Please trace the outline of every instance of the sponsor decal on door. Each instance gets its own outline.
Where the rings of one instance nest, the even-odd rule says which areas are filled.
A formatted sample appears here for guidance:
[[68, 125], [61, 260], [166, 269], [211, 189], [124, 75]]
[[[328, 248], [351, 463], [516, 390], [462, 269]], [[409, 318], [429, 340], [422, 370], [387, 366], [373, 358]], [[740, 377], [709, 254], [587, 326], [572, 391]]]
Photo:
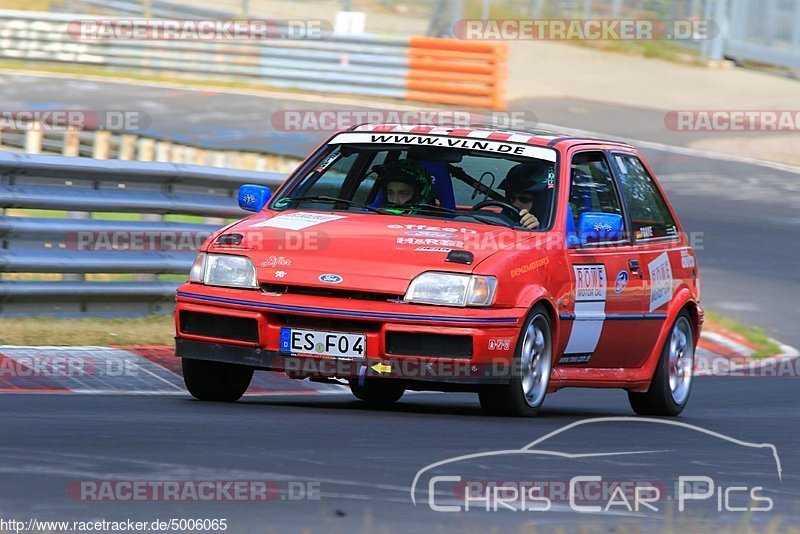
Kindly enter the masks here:
[[605, 318], [605, 310], [607, 286], [607, 276], [605, 266], [600, 264], [597, 265], [573, 265], [575, 280], [575, 317], [569, 340], [564, 355], [579, 354], [587, 361], [595, 349], [599, 340]]
[[673, 282], [673, 278], [671, 266], [668, 255], [664, 252], [648, 264], [651, 285], [650, 292], [650, 301], [649, 310], [650, 312], [669, 302], [672, 298]]

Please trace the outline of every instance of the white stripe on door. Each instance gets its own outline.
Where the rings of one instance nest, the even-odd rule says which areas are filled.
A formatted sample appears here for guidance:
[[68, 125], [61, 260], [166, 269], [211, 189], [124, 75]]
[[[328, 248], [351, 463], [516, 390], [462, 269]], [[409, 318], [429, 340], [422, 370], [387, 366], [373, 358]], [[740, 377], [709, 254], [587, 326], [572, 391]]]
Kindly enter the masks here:
[[575, 300], [574, 319], [565, 354], [585, 354], [594, 352], [600, 338], [605, 317], [605, 311], [607, 288], [607, 279], [605, 266], [601, 264], [587, 265], [573, 265], [574, 278], [574, 291], [573, 296]]

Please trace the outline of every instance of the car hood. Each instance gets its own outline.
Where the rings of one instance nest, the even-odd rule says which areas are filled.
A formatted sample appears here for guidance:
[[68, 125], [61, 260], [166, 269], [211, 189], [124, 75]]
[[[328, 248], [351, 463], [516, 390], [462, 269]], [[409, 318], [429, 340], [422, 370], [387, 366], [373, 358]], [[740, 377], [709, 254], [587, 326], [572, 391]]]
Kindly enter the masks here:
[[[528, 232], [478, 223], [453, 222], [443, 219], [342, 212], [328, 213], [290, 210], [276, 214], [265, 211], [224, 229], [219, 235], [239, 233], [245, 237], [240, 246], [215, 245], [216, 235], [207, 251], [247, 255], [255, 262], [259, 282], [263, 284], [297, 285], [400, 294], [404, 294], [411, 279], [425, 271], [439, 271], [471, 273], [474, 267], [493, 254], [534, 236]], [[446, 261], [450, 250], [468, 251], [474, 256], [470, 264]]]

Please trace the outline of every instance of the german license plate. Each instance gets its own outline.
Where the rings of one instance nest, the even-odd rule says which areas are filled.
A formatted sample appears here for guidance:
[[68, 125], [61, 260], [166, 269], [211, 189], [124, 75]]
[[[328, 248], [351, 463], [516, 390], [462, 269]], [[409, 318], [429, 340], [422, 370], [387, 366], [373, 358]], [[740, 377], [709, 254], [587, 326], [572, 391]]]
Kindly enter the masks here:
[[290, 328], [280, 328], [280, 352], [296, 354], [300, 353], [338, 358], [361, 358], [366, 357], [366, 335], [335, 332], [318, 331]]

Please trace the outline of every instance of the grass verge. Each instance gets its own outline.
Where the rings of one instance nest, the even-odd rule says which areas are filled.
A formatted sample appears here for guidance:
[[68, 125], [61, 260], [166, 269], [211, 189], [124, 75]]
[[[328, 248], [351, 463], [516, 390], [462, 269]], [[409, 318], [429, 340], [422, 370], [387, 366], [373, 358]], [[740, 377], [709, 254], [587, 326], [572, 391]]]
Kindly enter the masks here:
[[121, 318], [109, 319], [99, 318], [57, 319], [45, 317], [0, 318], [0, 344], [17, 345], [98, 346], [123, 345], [169, 345], [173, 344], [174, 328], [173, 316], [168, 315], [139, 318]]
[[647, 58], [656, 59], [698, 66], [706, 66], [708, 62], [702, 59], [698, 51], [693, 49], [666, 41], [601, 41], [573, 40], [568, 43], [587, 48], [592, 48], [603, 51], [617, 53], [641, 56]]
[[773, 356], [781, 352], [780, 346], [771, 339], [761, 327], [745, 325], [736, 320], [705, 309], [705, 320], [716, 324], [726, 330], [739, 335], [749, 342], [756, 346], [755, 352], [751, 357], [759, 359]]

